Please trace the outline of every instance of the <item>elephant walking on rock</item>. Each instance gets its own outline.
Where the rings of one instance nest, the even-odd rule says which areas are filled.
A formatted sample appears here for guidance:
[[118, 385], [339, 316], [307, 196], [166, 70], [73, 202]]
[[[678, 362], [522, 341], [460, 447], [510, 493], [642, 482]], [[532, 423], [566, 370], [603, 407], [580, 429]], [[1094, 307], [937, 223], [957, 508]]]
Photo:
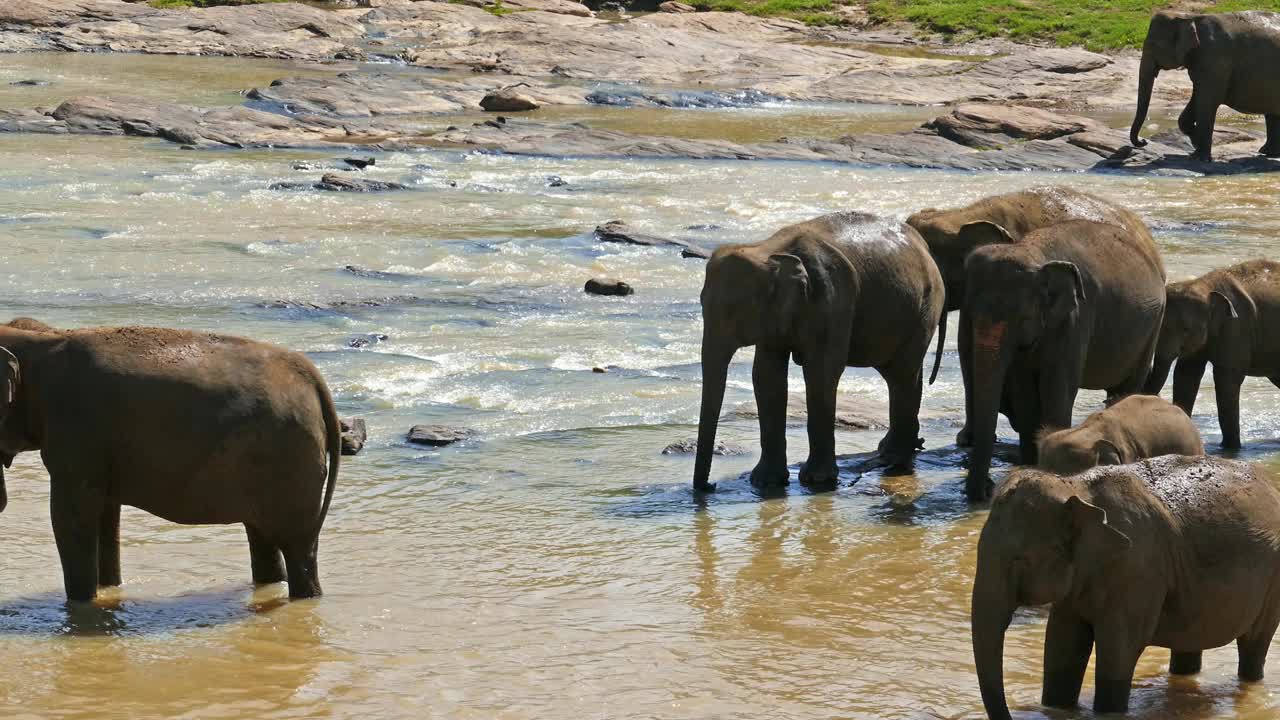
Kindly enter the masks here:
[[1271, 478], [1247, 464], [1217, 458], [1166, 456], [1126, 466], [1100, 467], [1067, 479], [1038, 470], [1017, 470], [998, 490], [979, 540], [971, 609], [972, 644], [982, 699], [990, 719], [1010, 719], [1003, 683], [1003, 643], [1016, 607], [1051, 604], [1045, 636], [1042, 704], [1069, 709], [1077, 705], [1090, 655], [1095, 655], [1095, 712], [1106, 713], [1127, 711], [1136, 663], [1148, 645], [1171, 649], [1170, 672], [1180, 674], [1199, 672], [1202, 651], [1236, 642], [1241, 680], [1260, 681], [1272, 639], [1280, 620], [1280, 494]]
[[[1016, 244], [1009, 237], [974, 249], [965, 263], [965, 311], [970, 316], [973, 377], [972, 421], [973, 439], [965, 494], [974, 502], [990, 496], [990, 469], [997, 415], [1003, 411], [1020, 437], [1022, 463], [1036, 464], [1038, 435], [1043, 428], [1069, 428], [1076, 396], [1080, 388], [1103, 389], [1116, 398], [1139, 391], [1148, 380], [1165, 306], [1163, 263], [1150, 237], [1115, 225], [1088, 221], [1070, 221], [1032, 232]], [[985, 232], [998, 233], [997, 226], [986, 226]]]
[[1264, 377], [1280, 388], [1280, 261], [1253, 260], [1213, 271], [1199, 278], [1170, 284], [1166, 287], [1167, 305], [1152, 373], [1144, 391], [1157, 395], [1164, 386], [1174, 360], [1173, 402], [1188, 415], [1192, 414], [1206, 366], [1212, 363], [1219, 422], [1223, 434], [1222, 448], [1237, 449], [1241, 446], [1239, 401], [1241, 386], [1246, 376]]
[[908, 463], [917, 447], [924, 358], [942, 312], [945, 293], [941, 276], [918, 232], [901, 222], [850, 212], [827, 215], [783, 228], [761, 243], [720, 246], [708, 261], [701, 299], [704, 321], [702, 348], [703, 384], [694, 479], [696, 490], [712, 490], [709, 474], [729, 363], [739, 347], [756, 346], [752, 377], [759, 414], [762, 456], [750, 476], [754, 485], [767, 487], [788, 483], [785, 432], [789, 359], [803, 367], [808, 411], [809, 457], [799, 472], [802, 484], [828, 487], [836, 482], [834, 427], [837, 385], [846, 366], [875, 367], [889, 385], [890, 427], [879, 448], [886, 460], [895, 465]]
[[[1073, 220], [1086, 220], [1111, 224], [1123, 228], [1155, 251], [1155, 244], [1145, 224], [1136, 214], [1097, 196], [1060, 186], [1043, 186], [1021, 191], [987, 197], [964, 207], [944, 210], [926, 209], [914, 214], [906, 221], [921, 234], [938, 266], [946, 286], [946, 306], [939, 325], [939, 336], [945, 336], [947, 313], [959, 310], [958, 350], [966, 403], [965, 424], [957, 436], [957, 446], [964, 447], [972, 446], [972, 320], [962, 304], [966, 295], [965, 262], [971, 252], [984, 245], [1020, 242], [1030, 232]], [[941, 343], [934, 364], [934, 377], [940, 364]]]
[[[320, 595], [316, 553], [320, 530], [330, 505], [340, 461], [340, 429], [332, 398], [318, 370], [301, 354], [249, 340], [227, 336], [140, 327], [31, 331], [0, 325], [4, 380], [0, 385], [0, 458], [7, 467], [18, 453], [38, 449], [51, 480], [51, 516], [68, 600], [87, 601], [95, 596], [98, 585], [119, 585], [118, 529], [120, 506], [129, 505], [181, 524], [245, 524], [248, 533], [253, 579], [263, 583], [287, 580], [293, 599]], [[0, 470], [0, 510], [7, 499]]]
[[1140, 69], [1137, 107], [1130, 135], [1131, 144], [1140, 148], [1147, 143], [1138, 136], [1146, 120], [1155, 80], [1160, 71], [1185, 67], [1193, 84], [1193, 95], [1178, 119], [1179, 129], [1192, 140], [1196, 160], [1210, 161], [1217, 110], [1222, 104], [1243, 113], [1265, 114], [1267, 140], [1259, 152], [1268, 157], [1280, 157], [1280, 83], [1276, 80], [1280, 67], [1280, 14], [1258, 11], [1198, 15], [1161, 11], [1152, 17], [1144, 44]]

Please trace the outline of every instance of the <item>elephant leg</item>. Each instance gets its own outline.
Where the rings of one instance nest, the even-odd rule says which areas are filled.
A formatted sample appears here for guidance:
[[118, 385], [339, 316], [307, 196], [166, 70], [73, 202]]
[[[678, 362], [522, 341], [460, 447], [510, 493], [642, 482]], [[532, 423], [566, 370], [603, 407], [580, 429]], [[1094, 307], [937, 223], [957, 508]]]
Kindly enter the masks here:
[[1077, 706], [1084, 677], [1094, 642], [1094, 627], [1074, 613], [1055, 607], [1050, 612], [1045, 638], [1042, 704], [1052, 707], [1071, 708]]
[[1248, 634], [1237, 639], [1238, 659], [1238, 676], [1245, 681], [1255, 682], [1263, 679], [1265, 663], [1270, 646], [1280, 620], [1280, 616], [1268, 618]]
[[1184, 652], [1176, 651], [1172, 651], [1170, 656], [1169, 673], [1175, 675], [1192, 675], [1200, 672], [1202, 665], [1202, 652], [1198, 651], [1188, 651]]
[[285, 581], [287, 578], [281, 551], [260, 531], [251, 525], [245, 524], [250, 549], [252, 578], [255, 584], [270, 584]]
[[1044, 376], [1033, 368], [1024, 368], [1017, 371], [1014, 387], [1008, 392], [1015, 407], [1019, 436], [1020, 462], [1025, 465], [1035, 465], [1038, 461], [1038, 434], [1045, 420], [1045, 398], [1041, 387], [1044, 382]]
[[1214, 379], [1220, 427], [1223, 435], [1221, 447], [1228, 450], [1232, 450], [1241, 448], [1239, 414], [1239, 396], [1244, 377], [1244, 373], [1228, 368], [1223, 368], [1214, 365]]
[[317, 557], [318, 539], [317, 535], [309, 535], [305, 537], [295, 538], [280, 545], [287, 569], [289, 594], [291, 599], [301, 599], [321, 596], [322, 592], [319, 581]]
[[1280, 388], [1280, 374], [1275, 374], [1277, 375], [1272, 375], [1267, 378], [1275, 387]]
[[1195, 131], [1195, 111], [1196, 97], [1194, 89], [1191, 98], [1181, 113], [1178, 119], [1178, 126], [1181, 132], [1189, 138], [1194, 145], [1197, 139]]
[[1188, 416], [1192, 415], [1202, 378], [1208, 363], [1202, 359], [1179, 358], [1174, 369], [1173, 396], [1173, 403], [1182, 409]]
[[1269, 114], [1265, 116], [1266, 120], [1267, 140], [1266, 144], [1261, 148], [1260, 152], [1267, 157], [1280, 157], [1280, 114]]
[[65, 591], [69, 601], [84, 602], [92, 600], [96, 595], [98, 583], [98, 560], [99, 526], [102, 519], [105, 501], [101, 493], [88, 490], [84, 483], [71, 482], [61, 477], [51, 481], [50, 511], [54, 535], [62, 567]]
[[759, 416], [761, 457], [751, 474], [751, 482], [760, 488], [787, 484], [789, 477], [786, 456], [786, 435], [788, 351], [758, 347], [755, 356], [752, 375], [753, 385]]
[[843, 357], [835, 358], [828, 354], [814, 353], [803, 368], [806, 387], [806, 396], [808, 420], [809, 456], [800, 468], [799, 479], [803, 485], [813, 487], [832, 487], [837, 483], [838, 471], [835, 460], [835, 448], [834, 427], [837, 387], [844, 368]]
[[98, 586], [115, 587], [122, 584], [119, 541], [119, 527], [121, 508], [118, 502], [108, 501], [104, 508], [99, 527], [98, 552]]
[[[909, 465], [919, 445], [919, 412], [923, 390], [923, 367], [917, 363], [901, 363], [881, 369], [881, 373], [888, 385], [889, 393], [890, 429], [880, 446], [881, 457], [895, 468]], [[906, 357], [914, 357], [914, 353], [905, 353]]]
[[965, 407], [965, 416], [964, 425], [957, 435], [956, 440], [957, 447], [971, 447], [973, 443], [972, 433], [973, 399], [972, 354], [972, 325], [967, 312], [962, 309], [959, 314], [957, 337], [957, 342], [962, 378]]
[[1221, 103], [1216, 97], [1210, 97], [1210, 93], [1196, 93], [1195, 112], [1195, 133], [1193, 137], [1193, 144], [1195, 148], [1193, 155], [1194, 159], [1206, 162], [1210, 162], [1213, 142], [1213, 134], [1216, 122], [1216, 114]]

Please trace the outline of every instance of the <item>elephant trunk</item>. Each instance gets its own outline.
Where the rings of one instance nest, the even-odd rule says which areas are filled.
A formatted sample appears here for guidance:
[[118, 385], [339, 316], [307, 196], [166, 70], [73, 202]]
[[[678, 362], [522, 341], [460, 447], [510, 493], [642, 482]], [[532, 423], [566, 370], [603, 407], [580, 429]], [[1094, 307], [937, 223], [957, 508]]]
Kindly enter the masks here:
[[1138, 136], [1146, 120], [1155, 80], [1159, 72], [1159, 68], [1148, 52], [1144, 49], [1140, 70], [1138, 94], [1138, 102], [1134, 120], [1131, 127], [1130, 138], [1131, 145], [1138, 147], [1145, 147], [1147, 142]]
[[976, 669], [982, 698], [988, 717], [994, 720], [1007, 720], [1011, 717], [1005, 697], [1003, 671], [1003, 650], [1005, 635], [1016, 606], [1009, 580], [1003, 567], [993, 567], [991, 561], [984, 562], [982, 548], [980, 542], [978, 566], [971, 602], [971, 636]]
[[980, 501], [986, 498], [990, 481], [990, 466], [994, 449], [995, 428], [1000, 407], [1005, 374], [1011, 355], [1011, 345], [1005, 341], [1007, 323], [977, 318], [973, 323], [973, 337], [972, 350], [973, 358], [972, 445], [966, 491], [970, 501]]
[[1165, 384], [1172, 365], [1175, 359], [1174, 357], [1163, 358], [1157, 355], [1154, 359], [1153, 365], [1143, 389], [1143, 394], [1155, 395], [1159, 395]]
[[712, 337], [704, 331], [702, 351], [702, 375], [703, 381], [694, 476], [693, 483], [696, 491], [714, 491], [714, 484], [709, 482], [710, 469], [727, 378], [728, 366], [736, 348]]

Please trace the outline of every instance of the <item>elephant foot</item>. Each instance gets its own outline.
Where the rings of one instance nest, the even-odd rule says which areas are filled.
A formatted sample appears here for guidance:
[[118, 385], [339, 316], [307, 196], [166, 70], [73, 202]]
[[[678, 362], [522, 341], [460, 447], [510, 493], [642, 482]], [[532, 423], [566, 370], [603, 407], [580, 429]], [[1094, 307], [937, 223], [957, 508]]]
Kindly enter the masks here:
[[1207, 163], [1212, 162], [1212, 158], [1210, 154], [1206, 152], [1196, 151], [1191, 154], [1191, 159], [1199, 162], [1203, 162]]
[[1242, 449], [1242, 444], [1238, 438], [1224, 438], [1220, 444], [1221, 449], [1225, 451], [1234, 451]]
[[988, 478], [974, 478], [970, 477], [966, 482], [966, 497], [969, 502], [984, 502], [990, 500], [993, 494], [994, 486], [993, 481]]
[[705, 480], [695, 480], [693, 484], [694, 491], [698, 493], [714, 493], [716, 489], [716, 483]]
[[966, 425], [956, 434], [956, 446], [962, 448], [972, 447], [973, 443], [972, 434], [972, 430]]
[[891, 441], [887, 437], [880, 445], [878, 449], [881, 461], [888, 468], [895, 469], [909, 467], [913, 464], [914, 457], [917, 452], [923, 449], [924, 442], [923, 438], [916, 438], [910, 442]]
[[1259, 151], [1260, 154], [1269, 158], [1280, 158], [1280, 147], [1274, 147], [1269, 143], [1263, 146]]
[[750, 474], [750, 483], [755, 487], [760, 488], [783, 487], [789, 484], [790, 474], [786, 467], [772, 467], [757, 465]]
[[799, 477], [800, 483], [807, 488], [832, 489], [838, 484], [838, 469], [833, 459], [825, 462], [817, 462], [807, 461], [801, 467]]
[[1171, 653], [1169, 668], [1169, 673], [1173, 675], [1192, 675], [1200, 672], [1202, 664], [1202, 652], [1179, 652], [1175, 651]]

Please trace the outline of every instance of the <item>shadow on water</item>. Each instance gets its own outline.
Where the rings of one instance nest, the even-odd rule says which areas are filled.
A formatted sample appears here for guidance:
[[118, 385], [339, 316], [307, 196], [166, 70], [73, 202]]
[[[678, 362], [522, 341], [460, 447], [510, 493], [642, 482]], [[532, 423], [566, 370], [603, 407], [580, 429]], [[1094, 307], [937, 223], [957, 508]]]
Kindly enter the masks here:
[[[868, 507], [868, 517], [896, 524], [915, 524], [952, 520], [969, 514], [974, 506], [965, 498], [964, 487], [968, 450], [950, 445], [917, 452], [912, 468], [890, 468], [875, 451], [837, 456], [839, 475], [835, 487], [811, 488], [798, 483], [799, 465], [789, 467], [790, 479], [787, 485], [764, 488], [752, 485], [748, 472], [718, 480], [714, 493], [696, 493], [689, 483], [636, 486], [613, 494], [616, 500], [605, 506], [606, 514], [629, 518], [643, 518], [687, 514], [718, 506], [753, 503], [791, 496], [866, 496], [885, 499]], [[1019, 450], [1016, 444], [996, 443], [992, 468], [996, 471], [1007, 469], [1016, 463]]]
[[289, 599], [273, 586], [254, 590], [240, 586], [227, 587], [163, 598], [127, 599], [119, 596], [117, 591], [104, 589], [92, 603], [67, 603], [63, 592], [51, 592], [0, 601], [0, 636], [45, 636], [49, 635], [86, 636], [158, 635], [186, 629], [207, 628], [230, 624], [268, 612], [288, 604]]

